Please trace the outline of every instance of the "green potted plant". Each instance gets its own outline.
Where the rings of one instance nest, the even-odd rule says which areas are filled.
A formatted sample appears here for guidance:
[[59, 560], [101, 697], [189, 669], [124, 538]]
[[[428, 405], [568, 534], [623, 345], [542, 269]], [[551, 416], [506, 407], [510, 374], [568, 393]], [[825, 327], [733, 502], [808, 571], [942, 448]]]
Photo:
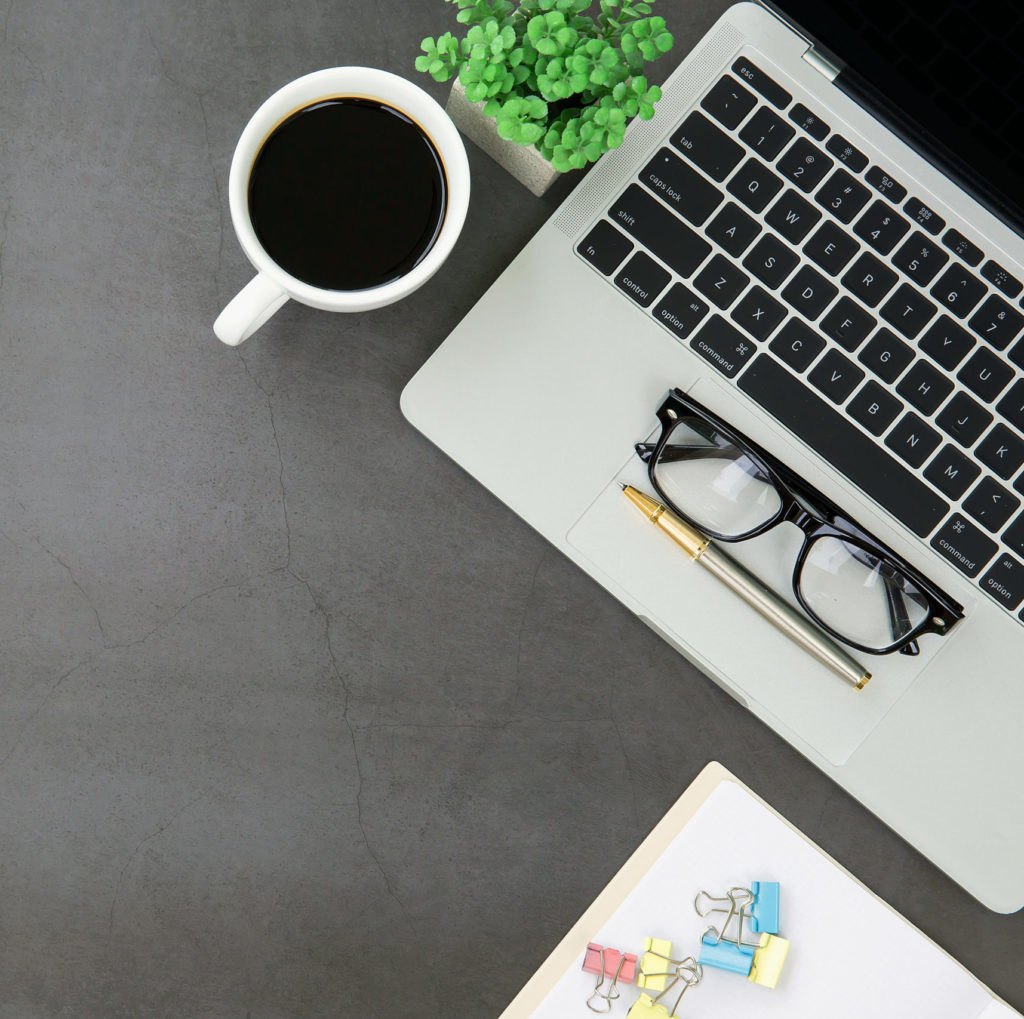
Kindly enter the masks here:
[[593, 0], [446, 0], [459, 8], [457, 20], [469, 27], [461, 39], [450, 32], [424, 40], [414, 66], [440, 82], [455, 78], [446, 109], [462, 131], [539, 195], [562, 172], [581, 168], [622, 143], [627, 124], [636, 116], [649, 120], [662, 91], [642, 74], [645, 64], [667, 52], [674, 43], [663, 18], [650, 15], [655, 0], [598, 0], [596, 18], [587, 14]]

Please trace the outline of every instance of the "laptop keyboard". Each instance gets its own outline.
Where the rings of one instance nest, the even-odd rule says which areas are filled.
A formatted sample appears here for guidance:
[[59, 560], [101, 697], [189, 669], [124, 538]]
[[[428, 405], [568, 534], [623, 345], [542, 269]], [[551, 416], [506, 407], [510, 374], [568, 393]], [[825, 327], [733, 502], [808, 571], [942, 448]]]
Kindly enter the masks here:
[[894, 170], [875, 164], [814, 110], [744, 56], [714, 84], [575, 249], [620, 290], [867, 493], [1002, 606], [1024, 621], [1024, 323], [1022, 282], [985, 254], [983, 239], [949, 228], [930, 196], [910, 194]]

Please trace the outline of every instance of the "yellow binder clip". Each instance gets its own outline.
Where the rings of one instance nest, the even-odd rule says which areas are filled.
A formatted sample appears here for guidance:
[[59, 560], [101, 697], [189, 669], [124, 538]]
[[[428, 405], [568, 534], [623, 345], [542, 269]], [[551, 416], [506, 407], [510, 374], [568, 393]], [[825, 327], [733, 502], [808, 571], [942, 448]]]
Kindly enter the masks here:
[[789, 941], [776, 935], [761, 933], [760, 947], [755, 950], [748, 978], [751, 982], [774, 989], [778, 981], [790, 947]]
[[669, 1013], [666, 1006], [655, 1003], [649, 995], [643, 994], [632, 1006], [627, 1014], [627, 1019], [668, 1019]]
[[661, 991], [665, 989], [667, 977], [671, 975], [669, 968], [672, 946], [672, 941], [647, 937], [644, 942], [644, 955], [641, 962], [640, 971], [637, 977], [637, 986], [641, 988]]
[[[672, 969], [663, 976], [672, 978], [665, 988], [655, 997], [644, 994], [634, 1003], [627, 1014], [627, 1019], [670, 1019], [678, 1015], [677, 1010], [683, 997], [688, 990], [699, 983], [702, 977], [702, 967], [692, 956], [681, 960], [667, 960]], [[659, 1003], [663, 999], [681, 985], [671, 1012], [667, 1005]], [[670, 943], [661, 942], [666, 946], [666, 952], [671, 950]]]

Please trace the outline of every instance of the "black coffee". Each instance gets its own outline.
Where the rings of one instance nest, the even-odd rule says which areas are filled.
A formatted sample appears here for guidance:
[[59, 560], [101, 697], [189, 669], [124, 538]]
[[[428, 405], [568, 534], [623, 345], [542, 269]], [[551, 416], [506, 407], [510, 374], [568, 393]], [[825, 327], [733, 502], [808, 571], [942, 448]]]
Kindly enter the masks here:
[[270, 134], [255, 160], [249, 182], [249, 210], [258, 240], [272, 259], [294, 277], [323, 290], [354, 291], [380, 286], [405, 275], [426, 255], [440, 232], [446, 210], [446, 181], [441, 160], [429, 137], [406, 116], [381, 102], [359, 98], [338, 98], [315, 103], [293, 114]]

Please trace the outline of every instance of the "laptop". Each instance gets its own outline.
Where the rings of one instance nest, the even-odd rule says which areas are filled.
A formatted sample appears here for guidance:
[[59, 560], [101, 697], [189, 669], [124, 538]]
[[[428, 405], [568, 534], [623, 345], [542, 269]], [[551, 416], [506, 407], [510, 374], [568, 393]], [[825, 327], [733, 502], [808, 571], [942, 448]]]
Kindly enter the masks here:
[[[667, 78], [653, 120], [633, 122], [622, 145], [598, 162], [405, 388], [401, 406], [408, 420], [680, 652], [984, 904], [1003, 913], [1024, 906], [1020, 777], [1024, 761], [1024, 310], [1024, 150], [1011, 147], [1024, 125], [1024, 88], [1016, 55], [1024, 42], [1024, 16], [1010, 4], [946, 3], [931, 7], [926, 21], [907, 0], [879, 2], [787, 0], [775, 6], [746, 2], [731, 7]], [[657, 410], [676, 389], [759, 446], [913, 567], [963, 610], [948, 632], [921, 635], [917, 654], [853, 655], [873, 673], [863, 690], [846, 684], [648, 524], [621, 492], [625, 483], [651, 493], [647, 468], [633, 447], [659, 439]], [[786, 523], [723, 548], [777, 593], [795, 604], [791, 578], [803, 535]]]

